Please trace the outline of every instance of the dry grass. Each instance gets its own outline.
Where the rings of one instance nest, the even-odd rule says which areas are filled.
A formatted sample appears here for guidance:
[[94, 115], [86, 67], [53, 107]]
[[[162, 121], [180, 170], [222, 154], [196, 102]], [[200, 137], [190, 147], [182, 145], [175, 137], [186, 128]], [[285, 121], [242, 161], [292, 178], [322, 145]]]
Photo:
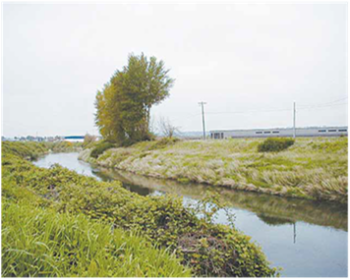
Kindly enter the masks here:
[[[94, 162], [102, 166], [130, 171], [138, 174], [160, 178], [174, 179], [181, 181], [190, 181], [244, 190], [294, 197], [301, 197], [315, 199], [323, 199], [347, 203], [347, 168], [348, 164], [347, 149], [347, 138], [299, 138], [294, 145], [287, 150], [277, 153], [258, 153], [257, 148], [263, 139], [242, 139], [195, 141], [180, 141], [158, 149], [149, 148], [155, 146], [155, 142], [143, 142], [128, 148], [119, 148], [108, 150]], [[91, 160], [88, 156], [89, 152], [85, 151], [81, 157], [85, 160]]]

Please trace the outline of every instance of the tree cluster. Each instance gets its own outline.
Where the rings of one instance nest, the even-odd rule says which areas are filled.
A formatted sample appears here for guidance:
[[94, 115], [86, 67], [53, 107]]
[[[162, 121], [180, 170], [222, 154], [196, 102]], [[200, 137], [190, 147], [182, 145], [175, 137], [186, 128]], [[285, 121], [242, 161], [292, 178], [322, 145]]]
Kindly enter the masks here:
[[169, 91], [173, 84], [174, 80], [168, 76], [169, 70], [165, 69], [163, 61], [157, 61], [156, 57], [147, 58], [143, 53], [140, 56], [130, 55], [128, 61], [128, 65], [123, 67], [122, 71], [118, 70], [104, 87], [102, 91], [98, 91], [96, 98], [96, 123], [100, 130], [101, 135], [108, 141], [122, 145], [132, 144], [139, 141], [150, 140], [152, 135], [149, 130], [150, 118], [150, 110], [152, 106], [159, 103], [169, 96]]

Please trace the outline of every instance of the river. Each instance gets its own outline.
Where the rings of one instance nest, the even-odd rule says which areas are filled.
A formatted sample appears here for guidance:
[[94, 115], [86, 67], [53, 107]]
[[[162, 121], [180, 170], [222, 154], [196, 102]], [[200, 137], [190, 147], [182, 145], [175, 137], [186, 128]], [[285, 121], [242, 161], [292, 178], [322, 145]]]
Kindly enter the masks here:
[[[298, 199], [289, 199], [261, 194], [220, 189], [220, 195], [229, 205], [229, 211], [235, 215], [235, 227], [251, 237], [257, 243], [261, 246], [263, 251], [273, 266], [282, 267], [281, 276], [288, 277], [347, 277], [348, 236], [347, 231], [348, 225], [347, 208], [335, 203], [321, 202], [315, 202]], [[103, 181], [120, 180], [125, 188], [143, 195], [162, 195], [166, 193], [175, 193], [183, 196], [184, 204], [195, 204], [211, 186], [196, 184], [184, 184], [169, 180], [162, 180], [145, 177], [126, 172], [103, 169], [78, 160], [78, 153], [58, 153], [46, 155], [34, 163], [38, 166], [47, 168], [56, 163], [87, 176], [91, 176]], [[214, 222], [228, 225], [228, 220], [225, 212], [220, 210]]]

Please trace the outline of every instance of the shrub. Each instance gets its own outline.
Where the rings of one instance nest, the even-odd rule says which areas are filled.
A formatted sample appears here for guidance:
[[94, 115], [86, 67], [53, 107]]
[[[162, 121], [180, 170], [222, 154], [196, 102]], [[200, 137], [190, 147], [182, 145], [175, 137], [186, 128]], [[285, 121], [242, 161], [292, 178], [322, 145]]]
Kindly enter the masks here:
[[293, 145], [295, 141], [294, 139], [286, 138], [269, 138], [259, 145], [258, 146], [258, 152], [278, 152], [284, 150]]
[[133, 236], [119, 229], [112, 229], [109, 225], [87, 219], [84, 215], [59, 214], [52, 210], [37, 208], [27, 205], [20, 205], [5, 202], [3, 206], [2, 225], [2, 277], [130, 277], [187, 277], [191, 276], [189, 269], [183, 267], [176, 258], [164, 249], [158, 249], [153, 246], [144, 238]]
[[151, 150], [162, 149], [168, 146], [174, 145], [177, 142], [181, 140], [179, 138], [171, 137], [164, 137], [154, 143], [152, 143], [149, 147], [148, 145], [148, 150]]
[[48, 143], [49, 148], [53, 151], [52, 152], [58, 153], [63, 152], [74, 152], [81, 149], [82, 147], [82, 143], [80, 142], [75, 142], [59, 141], [61, 142]]
[[100, 142], [102, 143], [98, 143], [92, 151], [90, 156], [94, 158], [98, 158], [99, 154], [100, 155], [107, 150], [114, 147], [115, 146], [111, 143], [107, 142]]
[[83, 145], [84, 149], [89, 148], [97, 141], [97, 137], [92, 135], [86, 134], [84, 138], [84, 140]]
[[156, 138], [155, 134], [151, 132], [146, 132], [144, 133], [143, 133], [142, 137], [135, 139], [128, 138], [124, 140], [120, 143], [117, 143], [121, 145], [120, 146], [124, 147], [128, 147], [134, 145], [134, 144], [146, 141], [154, 141]]

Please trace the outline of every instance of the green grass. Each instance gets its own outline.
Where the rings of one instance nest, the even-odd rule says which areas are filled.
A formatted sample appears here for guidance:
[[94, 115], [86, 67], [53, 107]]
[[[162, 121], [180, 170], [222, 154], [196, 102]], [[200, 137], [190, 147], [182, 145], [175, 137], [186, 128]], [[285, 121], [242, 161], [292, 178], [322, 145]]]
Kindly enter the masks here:
[[6, 141], [2, 143], [2, 153], [10, 153], [31, 160], [35, 160], [41, 155], [47, 154], [49, 151], [56, 152], [67, 152], [80, 151], [82, 148], [82, 143], [60, 142], [14, 142]]
[[112, 229], [109, 225], [89, 220], [83, 215], [60, 214], [52, 210], [37, 208], [30, 206], [4, 202], [2, 209], [2, 277], [9, 277], [135, 277], [190, 277], [190, 270], [181, 266], [175, 255], [171, 255], [166, 250], [154, 248], [148, 241], [140, 237], [130, 235], [119, 229]]
[[[184, 207], [181, 198], [171, 196], [159, 197], [143, 197], [122, 188], [119, 182], [99, 182], [93, 178], [84, 176], [57, 165], [47, 169], [37, 167], [13, 153], [3, 150], [2, 159], [2, 173], [3, 231], [2, 270], [3, 276], [127, 276], [187, 276], [190, 269], [193, 276], [275, 276], [278, 271], [270, 266], [260, 248], [241, 232], [226, 226], [216, 225], [197, 217], [197, 213]], [[188, 237], [196, 250], [190, 250], [180, 242]], [[131, 246], [120, 256], [118, 250], [124, 243]], [[206, 246], [209, 239], [214, 245]]]
[[105, 151], [114, 147], [114, 145], [110, 143], [106, 142], [102, 142], [97, 144], [96, 144], [91, 153], [91, 157], [96, 158], [100, 155]]
[[[258, 147], [265, 139], [241, 139], [185, 141], [173, 142], [167, 145], [160, 141], [142, 142], [127, 148], [119, 148], [108, 150], [93, 162], [106, 167], [120, 169], [133, 172], [137, 174], [169, 179], [190, 181], [243, 190], [275, 194], [290, 197], [297, 197], [318, 200], [326, 200], [335, 201], [347, 204], [348, 160], [347, 154], [348, 142], [347, 136], [338, 138], [298, 138], [295, 143], [286, 150], [266, 153], [258, 152]], [[88, 150], [84, 150], [84, 160], [92, 161]]]
[[[181, 184], [173, 180], [159, 179], [143, 176], [122, 171], [115, 172], [109, 169], [103, 169], [99, 175], [103, 175], [109, 178], [119, 178], [121, 175], [127, 184], [136, 185], [146, 188], [164, 192], [178, 194], [198, 200], [203, 199], [209, 191], [214, 191], [220, 194], [221, 201], [231, 207], [244, 209], [262, 215], [272, 217], [281, 217], [284, 219], [292, 219], [295, 221], [302, 221], [318, 225], [329, 226], [347, 231], [348, 227], [347, 206], [342, 204], [323, 201], [321, 202], [310, 200], [294, 198], [289, 198], [258, 193], [250, 192], [235, 191], [225, 188], [218, 188], [202, 184], [191, 183]], [[232, 179], [237, 180], [237, 178]]]

